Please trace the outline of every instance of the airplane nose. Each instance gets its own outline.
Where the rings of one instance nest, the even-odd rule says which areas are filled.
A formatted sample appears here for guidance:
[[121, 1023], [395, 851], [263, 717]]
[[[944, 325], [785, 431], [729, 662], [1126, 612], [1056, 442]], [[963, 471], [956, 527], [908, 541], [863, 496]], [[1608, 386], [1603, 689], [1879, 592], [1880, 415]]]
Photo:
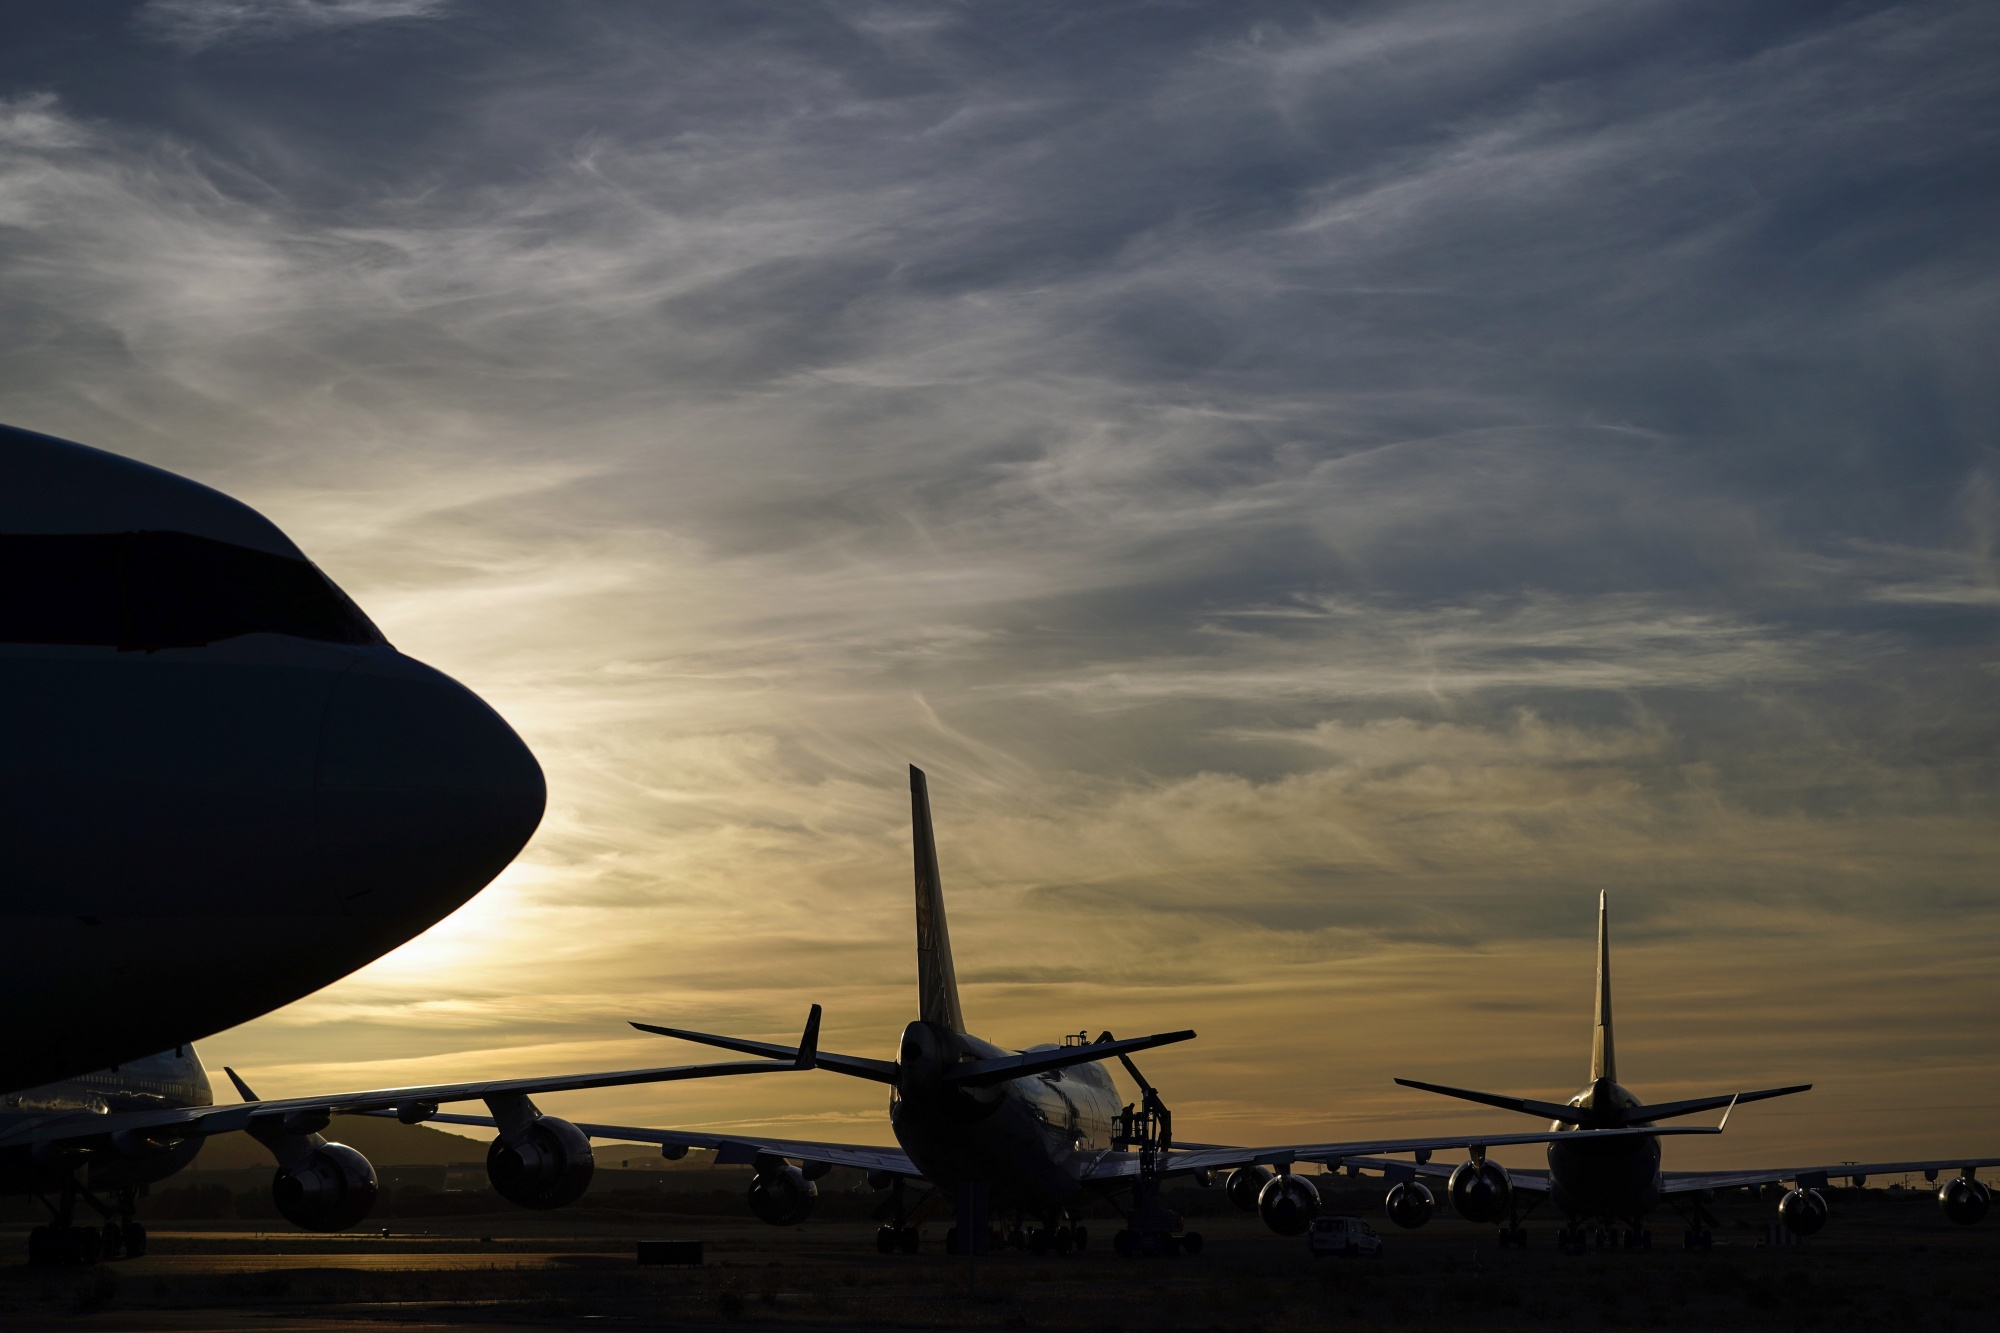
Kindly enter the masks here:
[[342, 675], [328, 700], [317, 771], [316, 815], [319, 849], [334, 898], [352, 915], [428, 924], [450, 913], [491, 881], [525, 845], [539, 823], [547, 799], [543, 774], [529, 749], [498, 714], [468, 689], [428, 666], [392, 652], [370, 656]]

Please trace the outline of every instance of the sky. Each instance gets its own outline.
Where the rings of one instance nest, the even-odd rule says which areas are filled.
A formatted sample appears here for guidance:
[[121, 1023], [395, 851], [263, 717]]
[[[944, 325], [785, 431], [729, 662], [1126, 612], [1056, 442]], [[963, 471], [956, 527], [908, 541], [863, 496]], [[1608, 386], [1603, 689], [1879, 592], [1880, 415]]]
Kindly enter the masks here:
[[[1724, 1139], [1670, 1145], [1669, 1167], [1993, 1151], [2000, 1094], [2000, 263], [2000, 10], [1980, 3], [838, 3], [538, 4], [496, 0], [150, 0], [10, 12], [0, 84], [0, 419], [167, 466], [267, 512], [408, 652], [464, 680], [516, 725], [548, 773], [549, 813], [516, 865], [452, 919], [340, 984], [203, 1044], [269, 1094], [705, 1058], [625, 1019], [781, 1038], [824, 1003], [827, 1048], [888, 1056], [915, 1000], [906, 764], [927, 769], [969, 1026], [1002, 1045], [1196, 1027], [1201, 1039], [1142, 1060], [1188, 1136], [1234, 1142], [1526, 1126], [1518, 1118], [1393, 1087], [1395, 1075], [1549, 1097], [1586, 1078], [1597, 892], [1611, 896], [1621, 1081], [1654, 1099], [1810, 1081], [1814, 1092], [1737, 1115]], [[560, 1115], [887, 1142], [881, 1088], [823, 1073], [550, 1097]]]

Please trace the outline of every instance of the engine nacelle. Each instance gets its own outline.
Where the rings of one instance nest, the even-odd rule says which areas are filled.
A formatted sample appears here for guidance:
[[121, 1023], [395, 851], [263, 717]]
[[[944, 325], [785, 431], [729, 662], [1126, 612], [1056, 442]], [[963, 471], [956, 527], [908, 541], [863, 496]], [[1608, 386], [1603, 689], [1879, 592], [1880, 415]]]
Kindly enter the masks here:
[[1943, 1183], [1936, 1192], [1941, 1212], [1956, 1225], [1972, 1225], [1981, 1221], [1989, 1210], [1990, 1192], [1987, 1186], [1970, 1177], [1960, 1176]]
[[1803, 1237], [1813, 1235], [1823, 1228], [1828, 1218], [1829, 1208], [1825, 1199], [1817, 1189], [1805, 1188], [1788, 1191], [1779, 1202], [1778, 1211], [1781, 1222], [1793, 1234]]
[[748, 1200], [752, 1213], [761, 1221], [774, 1226], [792, 1226], [803, 1222], [813, 1211], [818, 1195], [817, 1186], [797, 1167], [787, 1165], [772, 1169], [761, 1169], [752, 1178], [748, 1192]]
[[379, 1192], [378, 1176], [370, 1161], [360, 1152], [341, 1143], [326, 1143], [312, 1150], [307, 1160], [292, 1168], [281, 1168], [273, 1178], [272, 1198], [280, 1214], [293, 1224], [310, 1231], [333, 1232], [351, 1229], [369, 1214]]
[[486, 1164], [489, 1180], [496, 1192], [518, 1206], [540, 1210], [553, 1209], [573, 1202], [585, 1193], [594, 1175], [594, 1158], [588, 1137], [571, 1123], [548, 1115], [537, 1118], [516, 1139], [498, 1138], [490, 1145]]
[[1268, 1228], [1279, 1235], [1295, 1236], [1304, 1234], [1320, 1208], [1320, 1198], [1316, 1188], [1311, 1181], [1302, 1176], [1285, 1175], [1274, 1177], [1266, 1182], [1258, 1195], [1257, 1212]]
[[1385, 1209], [1391, 1221], [1404, 1229], [1415, 1229], [1424, 1226], [1433, 1216], [1435, 1209], [1435, 1197], [1425, 1184], [1413, 1180], [1392, 1185], [1385, 1198]]
[[1259, 1164], [1239, 1168], [1229, 1173], [1224, 1193], [1232, 1205], [1245, 1212], [1257, 1212], [1260, 1194], [1264, 1187], [1273, 1177], [1273, 1171]]
[[1472, 1159], [1460, 1165], [1449, 1178], [1447, 1193], [1454, 1210], [1467, 1221], [1484, 1224], [1496, 1222], [1509, 1215], [1511, 1200], [1511, 1182], [1504, 1168], [1498, 1163], [1483, 1159]]

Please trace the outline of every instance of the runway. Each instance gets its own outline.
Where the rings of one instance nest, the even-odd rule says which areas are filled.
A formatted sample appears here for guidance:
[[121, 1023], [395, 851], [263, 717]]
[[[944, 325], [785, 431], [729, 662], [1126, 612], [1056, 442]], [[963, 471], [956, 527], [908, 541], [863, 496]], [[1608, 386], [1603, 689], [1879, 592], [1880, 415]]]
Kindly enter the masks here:
[[[247, 1229], [241, 1224], [159, 1226], [147, 1257], [83, 1270], [32, 1270], [17, 1262], [0, 1269], [0, 1323], [11, 1329], [193, 1331], [514, 1328], [734, 1328], [750, 1322], [796, 1328], [1029, 1328], [1114, 1333], [1161, 1329], [1285, 1330], [1341, 1327], [1417, 1329], [1991, 1327], [2000, 1228], [1950, 1228], [1921, 1193], [1844, 1192], [1829, 1232], [1802, 1246], [1759, 1248], [1769, 1206], [1747, 1199], [1719, 1207], [1726, 1223], [1711, 1254], [1681, 1253], [1676, 1232], [1660, 1234], [1652, 1251], [1559, 1255], [1545, 1220], [1528, 1251], [1498, 1250], [1489, 1230], [1445, 1219], [1410, 1234], [1384, 1225], [1389, 1251], [1381, 1261], [1320, 1260], [1240, 1215], [1192, 1218], [1210, 1242], [1196, 1260], [1121, 1260], [1108, 1251], [1113, 1219], [1096, 1220], [1091, 1253], [1060, 1258], [1005, 1254], [969, 1261], [935, 1253], [942, 1226], [927, 1228], [927, 1253], [887, 1258], [874, 1253], [871, 1223], [839, 1219], [780, 1230], [737, 1219], [567, 1212], [442, 1219], [381, 1232], [327, 1238]], [[703, 1239], [707, 1260], [700, 1269], [639, 1267], [634, 1250], [639, 1238]], [[1357, 1191], [1339, 1205], [1364, 1214], [1372, 1195]], [[20, 1255], [20, 1235], [0, 1234], [0, 1244]]]

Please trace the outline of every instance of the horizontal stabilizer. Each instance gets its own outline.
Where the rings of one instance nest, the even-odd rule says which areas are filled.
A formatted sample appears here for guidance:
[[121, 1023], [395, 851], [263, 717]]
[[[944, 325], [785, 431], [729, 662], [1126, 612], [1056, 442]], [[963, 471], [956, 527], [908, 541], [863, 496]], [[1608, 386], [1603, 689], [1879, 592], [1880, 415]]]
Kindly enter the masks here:
[[821, 1052], [817, 1050], [819, 1007], [815, 1004], [805, 1038], [800, 1046], [790, 1046], [664, 1027], [635, 1021], [630, 1024], [638, 1030], [790, 1063], [799, 1068], [818, 1068], [874, 1081], [893, 1084], [897, 1079], [897, 1066], [889, 1061]]
[[1581, 1123], [1587, 1113], [1576, 1107], [1557, 1103], [1431, 1084], [1397, 1077], [1394, 1082], [1400, 1085], [1473, 1102], [1567, 1123]]
[[1793, 1094], [1809, 1090], [1813, 1085], [1808, 1084], [1646, 1105], [1630, 1108], [1623, 1113], [1627, 1123], [1640, 1123], [1651, 1122], [1739, 1104]]
[[963, 1063], [950, 1067], [944, 1075], [946, 1082], [959, 1086], [985, 1087], [1075, 1065], [1096, 1062], [1138, 1051], [1192, 1039], [1196, 1034], [1191, 1029], [1176, 1032], [1122, 1040], [1107, 1041]]

